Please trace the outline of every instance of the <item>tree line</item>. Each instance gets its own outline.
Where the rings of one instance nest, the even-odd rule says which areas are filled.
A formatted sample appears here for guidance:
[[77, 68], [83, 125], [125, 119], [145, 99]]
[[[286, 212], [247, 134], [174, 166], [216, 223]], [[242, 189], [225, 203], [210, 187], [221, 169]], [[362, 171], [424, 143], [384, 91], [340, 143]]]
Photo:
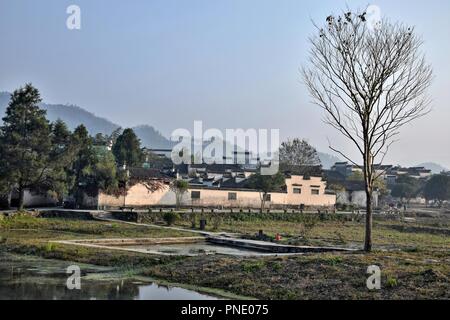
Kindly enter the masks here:
[[[132, 129], [118, 129], [110, 135], [98, 134], [91, 136], [85, 126], [81, 124], [71, 132], [61, 119], [51, 123], [46, 117], [46, 111], [38, 107], [41, 100], [39, 91], [29, 83], [13, 92], [0, 130], [0, 148], [1, 152], [0, 173], [0, 197], [4, 206], [9, 207], [9, 200], [12, 192], [18, 193], [18, 209], [23, 210], [25, 190], [51, 195], [60, 205], [68, 195], [72, 195], [76, 207], [82, 206], [84, 195], [97, 196], [99, 191], [111, 194], [121, 194], [126, 188], [129, 177], [126, 168], [143, 166], [144, 156], [140, 142]], [[317, 151], [304, 140], [295, 139], [283, 143], [280, 149], [281, 166], [284, 171], [297, 166], [305, 166], [320, 165]], [[249, 181], [252, 186], [266, 193], [281, 186], [285, 181], [279, 173], [272, 177], [262, 177], [257, 175]]]
[[125, 167], [141, 166], [144, 160], [144, 156], [139, 140], [132, 129], [116, 130], [110, 135], [98, 134], [92, 137], [84, 125], [79, 125], [72, 133], [61, 119], [51, 123], [46, 117], [46, 111], [38, 107], [41, 100], [39, 91], [29, 83], [14, 91], [9, 102], [0, 131], [0, 195], [9, 207], [9, 195], [14, 191], [18, 193], [18, 204], [19, 210], [23, 210], [25, 190], [49, 194], [61, 204], [67, 195], [72, 195], [77, 206], [81, 206], [84, 195], [96, 196], [100, 190], [109, 193], [119, 192], [128, 179]]
[[427, 202], [433, 202], [439, 206], [441, 206], [446, 201], [450, 200], [450, 175], [443, 173], [441, 174], [433, 175], [432, 177], [426, 180], [422, 180], [407, 176], [401, 176], [397, 179], [396, 184], [392, 187], [391, 194], [393, 197], [401, 199], [405, 204], [409, 204], [412, 199], [421, 196], [425, 198]]

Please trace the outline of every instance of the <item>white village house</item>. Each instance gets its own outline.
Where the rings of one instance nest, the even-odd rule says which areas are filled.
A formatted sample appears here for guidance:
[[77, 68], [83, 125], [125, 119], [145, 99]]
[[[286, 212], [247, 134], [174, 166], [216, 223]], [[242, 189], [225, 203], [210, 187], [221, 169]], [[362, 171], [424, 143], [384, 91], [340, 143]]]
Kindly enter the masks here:
[[[189, 182], [189, 188], [182, 198], [181, 205], [187, 207], [210, 207], [233, 208], [260, 208], [262, 194], [258, 191], [247, 188], [245, 182], [252, 172], [247, 172], [237, 166], [212, 165], [208, 166], [189, 167], [184, 171], [190, 175], [181, 177]], [[285, 185], [282, 189], [268, 194], [266, 202], [266, 208], [334, 208], [337, 197], [326, 190], [326, 181], [318, 174], [309, 176], [303, 175], [285, 174]], [[154, 191], [149, 190], [144, 183], [137, 183], [130, 187], [126, 195], [115, 196], [101, 193], [96, 198], [86, 198], [86, 206], [103, 208], [128, 207], [175, 206], [177, 198], [167, 182], [160, 190]], [[193, 175], [192, 170], [198, 172]]]

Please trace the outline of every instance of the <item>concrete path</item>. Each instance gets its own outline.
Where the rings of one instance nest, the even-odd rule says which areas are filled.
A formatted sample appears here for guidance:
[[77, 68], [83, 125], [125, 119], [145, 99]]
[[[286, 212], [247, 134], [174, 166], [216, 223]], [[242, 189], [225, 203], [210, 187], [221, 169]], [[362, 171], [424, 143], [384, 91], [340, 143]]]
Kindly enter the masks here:
[[309, 253], [332, 252], [354, 252], [358, 250], [336, 247], [324, 247], [302, 246], [295, 246], [263, 241], [243, 239], [229, 238], [219, 237], [217, 236], [207, 237], [207, 241], [217, 244], [232, 246], [243, 248], [266, 251], [274, 253]]
[[186, 228], [163, 226], [131, 222], [128, 222], [112, 218], [110, 212], [105, 214], [97, 214], [96, 218], [100, 220], [118, 222], [141, 226], [144, 226], [154, 228], [162, 228], [179, 231], [196, 233], [206, 237], [206, 241], [216, 244], [263, 251], [276, 254], [285, 254], [323, 252], [354, 252], [358, 250], [336, 247], [323, 247], [301, 246], [295, 246], [263, 241], [243, 239], [237, 238], [240, 234], [221, 233], [184, 229]]

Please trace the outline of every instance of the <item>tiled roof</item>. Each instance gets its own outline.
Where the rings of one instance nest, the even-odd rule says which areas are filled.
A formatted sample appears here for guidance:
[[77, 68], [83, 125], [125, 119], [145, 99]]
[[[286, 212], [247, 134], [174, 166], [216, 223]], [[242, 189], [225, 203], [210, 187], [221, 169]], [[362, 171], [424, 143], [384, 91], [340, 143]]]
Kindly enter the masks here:
[[131, 178], [139, 180], [142, 179], [142, 180], [147, 179], [164, 179], [172, 177], [169, 174], [157, 169], [149, 169], [134, 167], [133, 167], [129, 169], [130, 177]]
[[281, 170], [286, 174], [284, 175], [290, 176], [294, 175], [305, 176], [305, 175], [315, 177], [322, 177], [323, 173], [322, 167], [320, 166], [283, 166], [279, 169]]

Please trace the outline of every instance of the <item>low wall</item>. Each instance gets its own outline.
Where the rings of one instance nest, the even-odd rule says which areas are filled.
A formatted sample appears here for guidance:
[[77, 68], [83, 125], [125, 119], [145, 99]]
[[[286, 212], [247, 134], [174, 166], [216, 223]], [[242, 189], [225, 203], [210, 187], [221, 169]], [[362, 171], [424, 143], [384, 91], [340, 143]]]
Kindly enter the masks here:
[[111, 211], [113, 218], [124, 221], [133, 222], [142, 222], [139, 220], [139, 216], [142, 213], [134, 212], [122, 211], [124, 212], [118, 211]]
[[89, 212], [85, 211], [78, 211], [70, 210], [72, 211], [60, 210], [49, 210], [51, 211], [47, 211], [39, 212], [39, 217], [48, 218], [58, 218], [73, 219], [88, 220], [92, 220], [94, 219], [93, 215]]

